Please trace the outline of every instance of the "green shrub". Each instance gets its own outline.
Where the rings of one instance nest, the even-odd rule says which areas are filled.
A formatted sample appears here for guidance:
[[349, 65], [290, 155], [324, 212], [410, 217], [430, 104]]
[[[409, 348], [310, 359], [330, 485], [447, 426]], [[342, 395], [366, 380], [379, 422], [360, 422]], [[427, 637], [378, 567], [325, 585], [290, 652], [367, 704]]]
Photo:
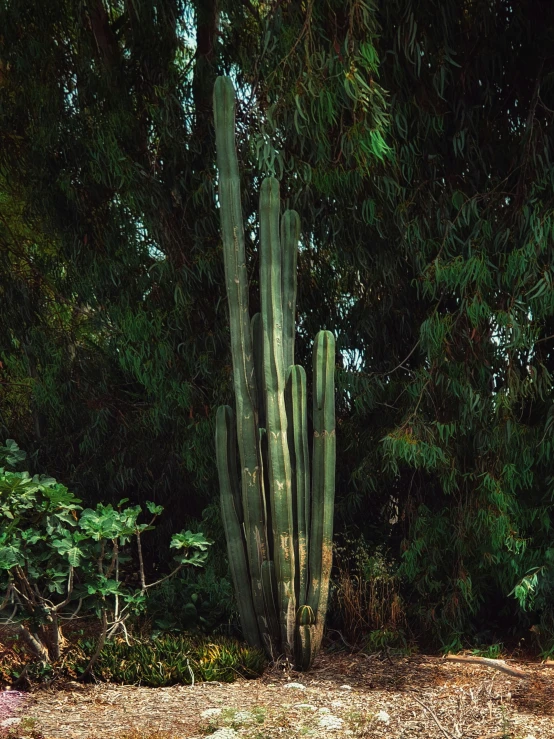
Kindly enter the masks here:
[[552, 607], [554, 600], [554, 548], [549, 548], [545, 551], [542, 563], [529, 570], [524, 577], [518, 581], [511, 593], [517, 600], [522, 609], [527, 612], [535, 612], [535, 621], [530, 630], [539, 649], [542, 659], [552, 658], [554, 654], [554, 611]]
[[149, 594], [146, 606], [146, 615], [151, 621], [156, 632], [197, 632], [209, 634], [236, 619], [236, 608], [233, 589], [229, 579], [219, 576], [213, 566], [209, 565], [203, 570], [183, 570], [173, 578], [167, 580]]
[[[155, 583], [147, 584], [142, 553], [141, 535], [154, 527], [153, 523], [163, 510], [161, 506], [145, 502], [151, 519], [143, 524], [137, 521], [143, 512], [141, 506], [123, 507], [129, 500], [124, 498], [117, 506], [98, 504], [95, 509], [83, 509], [79, 499], [53, 478], [0, 468], [0, 591], [4, 594], [0, 603], [0, 623], [13, 624], [21, 644], [42, 663], [57, 663], [62, 655], [64, 643], [61, 624], [75, 618], [77, 614], [101, 618], [102, 629], [97, 646], [91, 657], [90, 668], [107, 639], [121, 630], [126, 633], [125, 621], [131, 616], [144, 610], [148, 590], [174, 575], [186, 565], [202, 566], [206, 560], [208, 547], [212, 544], [202, 533], [182, 532], [172, 536], [169, 547], [178, 550], [173, 572]], [[125, 565], [131, 558], [124, 551], [132, 542], [136, 544], [139, 564], [139, 586], [129, 583], [123, 576]], [[0, 463], [12, 466], [20, 465], [25, 456], [13, 440], [8, 440], [5, 447], [0, 447]]]

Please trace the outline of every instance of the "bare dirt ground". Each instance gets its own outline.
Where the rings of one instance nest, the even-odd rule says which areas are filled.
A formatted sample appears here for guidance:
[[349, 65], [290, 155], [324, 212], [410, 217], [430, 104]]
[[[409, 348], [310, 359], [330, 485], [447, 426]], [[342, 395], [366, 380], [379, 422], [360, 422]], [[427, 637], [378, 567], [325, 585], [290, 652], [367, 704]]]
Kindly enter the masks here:
[[217, 739], [299, 739], [303, 737], [329, 737], [335, 739], [506, 739], [554, 739], [554, 670], [535, 664], [512, 661], [508, 663], [526, 671], [528, 677], [519, 679], [485, 667], [447, 662], [439, 657], [394, 657], [384, 660], [357, 654], [323, 654], [309, 673], [303, 674], [272, 667], [259, 679], [228, 684], [210, 683], [154, 689], [106, 684], [86, 686], [71, 682], [62, 687], [34, 690], [19, 714], [35, 718], [47, 739], [117, 739], [130, 730], [167, 732], [168, 739], [192, 739], [216, 732]]

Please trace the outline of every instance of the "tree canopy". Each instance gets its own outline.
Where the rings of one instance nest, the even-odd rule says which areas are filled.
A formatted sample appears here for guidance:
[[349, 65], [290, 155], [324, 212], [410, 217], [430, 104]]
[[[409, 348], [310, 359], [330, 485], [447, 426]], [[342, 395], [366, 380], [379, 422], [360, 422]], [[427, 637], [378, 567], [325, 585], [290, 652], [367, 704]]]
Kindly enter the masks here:
[[[306, 364], [317, 328], [333, 329], [340, 352], [337, 405], [337, 526], [347, 529], [361, 519], [369, 541], [387, 546], [400, 571], [416, 622], [444, 640], [472, 631], [552, 623], [552, 446], [554, 348], [553, 221], [554, 9], [548, 0], [305, 0], [86, 0], [0, 1], [0, 287], [1, 422], [5, 431], [61, 481], [88, 499], [149, 498], [175, 511], [174, 530], [207, 506], [218, 507], [213, 444], [214, 408], [231, 399], [230, 359], [220, 237], [211, 99], [216, 74], [231, 74], [239, 93], [237, 123], [250, 274], [257, 274], [257, 196], [262, 175], [276, 174], [286, 206], [299, 210], [302, 222], [298, 302], [298, 362]], [[251, 307], [257, 309], [257, 284], [251, 281]]]

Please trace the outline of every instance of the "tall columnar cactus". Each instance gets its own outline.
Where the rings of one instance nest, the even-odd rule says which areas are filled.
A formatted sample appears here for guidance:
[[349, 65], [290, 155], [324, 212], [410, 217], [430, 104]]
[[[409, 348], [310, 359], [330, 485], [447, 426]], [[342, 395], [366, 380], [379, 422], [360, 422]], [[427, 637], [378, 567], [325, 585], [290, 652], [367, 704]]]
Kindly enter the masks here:
[[[235, 96], [231, 79], [219, 76], [215, 84], [214, 105], [222, 233], [230, 324], [236, 416], [228, 405], [219, 407], [216, 420], [216, 447], [222, 511], [230, 561], [244, 635], [251, 645], [262, 645], [272, 658], [283, 653], [302, 669], [308, 669], [321, 643], [328, 596], [332, 554], [335, 459], [334, 375], [335, 350], [333, 333], [320, 331], [315, 340], [313, 358], [313, 445], [311, 477], [309, 455], [306, 375], [303, 368], [294, 364], [296, 293], [296, 267], [300, 225], [298, 213], [288, 210], [280, 217], [279, 182], [273, 177], [263, 180], [260, 195], [260, 281], [261, 313], [249, 318], [248, 289], [238, 167], [234, 136]], [[236, 461], [237, 441], [240, 464], [240, 488]]]

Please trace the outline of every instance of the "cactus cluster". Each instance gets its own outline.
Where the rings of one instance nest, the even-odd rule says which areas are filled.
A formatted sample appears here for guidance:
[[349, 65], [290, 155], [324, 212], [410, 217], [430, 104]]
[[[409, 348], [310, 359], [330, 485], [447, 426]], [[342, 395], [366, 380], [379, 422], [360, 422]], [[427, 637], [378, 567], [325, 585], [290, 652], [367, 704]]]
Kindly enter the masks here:
[[[249, 319], [248, 288], [237, 154], [235, 146], [235, 92], [230, 78], [220, 76], [215, 83], [214, 106], [220, 205], [226, 288], [228, 297], [236, 415], [230, 406], [219, 407], [216, 420], [216, 449], [222, 512], [230, 562], [244, 635], [251, 646], [261, 646], [272, 659], [283, 654], [301, 669], [309, 668], [320, 645], [327, 606], [332, 554], [335, 458], [334, 368], [335, 358], [334, 337], [330, 331], [320, 331], [316, 337], [313, 354], [313, 447], [311, 476], [309, 455], [306, 374], [302, 367], [294, 364], [296, 293], [296, 265], [301, 220], [296, 212], [288, 209], [280, 218], [279, 182], [271, 176], [263, 181], [260, 193], [260, 286], [261, 312]], [[240, 472], [237, 467], [237, 444]]]

